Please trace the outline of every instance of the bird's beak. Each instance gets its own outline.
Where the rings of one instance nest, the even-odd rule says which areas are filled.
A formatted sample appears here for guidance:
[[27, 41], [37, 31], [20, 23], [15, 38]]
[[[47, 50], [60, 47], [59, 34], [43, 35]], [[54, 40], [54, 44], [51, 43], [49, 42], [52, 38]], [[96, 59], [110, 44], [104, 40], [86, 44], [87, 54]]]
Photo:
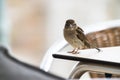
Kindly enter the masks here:
[[71, 29], [72, 28], [72, 24], [70, 24]]

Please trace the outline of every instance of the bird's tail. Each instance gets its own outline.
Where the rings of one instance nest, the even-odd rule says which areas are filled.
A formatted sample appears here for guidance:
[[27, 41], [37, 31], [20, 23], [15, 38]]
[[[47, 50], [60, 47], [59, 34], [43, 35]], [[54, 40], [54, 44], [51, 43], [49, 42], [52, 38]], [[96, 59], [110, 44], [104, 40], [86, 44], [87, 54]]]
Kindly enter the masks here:
[[99, 53], [100, 51], [102, 50], [98, 48], [95, 44], [96, 43], [92, 43], [91, 45], [90, 43], [91, 48], [94, 48], [98, 50]]
[[94, 48], [98, 50], [98, 52], [102, 51], [98, 48]]
[[101, 51], [97, 46], [94, 41], [94, 44], [92, 41], [92, 43], [88, 41], [87, 42], [86, 40], [85, 45], [87, 45], [88, 48], [94, 48], [98, 50], [99, 53]]

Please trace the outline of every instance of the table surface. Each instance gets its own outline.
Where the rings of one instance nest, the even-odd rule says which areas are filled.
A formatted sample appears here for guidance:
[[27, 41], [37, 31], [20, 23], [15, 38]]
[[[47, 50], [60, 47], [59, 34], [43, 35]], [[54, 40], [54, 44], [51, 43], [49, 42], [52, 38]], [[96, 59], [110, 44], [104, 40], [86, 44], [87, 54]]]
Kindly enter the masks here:
[[101, 49], [101, 52], [99, 52], [95, 49], [92, 49], [80, 50], [78, 54], [73, 54], [65, 52], [58, 52], [54, 54], [60, 54], [61, 55], [71, 57], [69, 56], [73, 57], [84, 58], [88, 59], [97, 60], [111, 62], [120, 63], [120, 46], [116, 47], [99, 48]]

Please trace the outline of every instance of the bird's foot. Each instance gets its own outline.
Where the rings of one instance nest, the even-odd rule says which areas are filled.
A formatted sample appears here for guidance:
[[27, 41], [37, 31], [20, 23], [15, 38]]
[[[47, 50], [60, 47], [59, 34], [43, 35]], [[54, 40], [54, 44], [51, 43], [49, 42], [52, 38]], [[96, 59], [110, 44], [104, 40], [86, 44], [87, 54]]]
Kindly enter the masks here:
[[80, 53], [78, 51], [78, 49], [74, 49], [73, 51], [69, 51], [68, 53], [76, 54]]
[[79, 53], [78, 51], [68, 51], [68, 53], [76, 54], [80, 54]]
[[78, 51], [79, 48], [75, 48], [75, 49], [72, 50], [74, 51], [69, 51], [68, 53], [76, 54], [80, 53]]

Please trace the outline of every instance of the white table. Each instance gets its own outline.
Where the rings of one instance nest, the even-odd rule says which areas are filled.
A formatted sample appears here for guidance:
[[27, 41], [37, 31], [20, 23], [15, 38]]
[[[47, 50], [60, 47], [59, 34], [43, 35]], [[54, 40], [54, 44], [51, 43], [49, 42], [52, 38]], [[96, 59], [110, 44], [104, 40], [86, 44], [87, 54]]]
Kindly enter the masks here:
[[102, 51], [101, 52], [97, 52], [97, 50], [93, 49], [84, 50], [80, 50], [80, 53], [78, 54], [71, 54], [64, 52], [59, 52], [52, 55], [56, 58], [70, 60], [76, 61], [80, 61], [80, 63], [75, 67], [70, 76], [70, 78], [79, 78], [84, 72], [89, 71], [93, 71], [102, 72], [116, 74], [120, 74], [120, 46], [116, 47], [111, 47], [105, 48], [101, 48]]

